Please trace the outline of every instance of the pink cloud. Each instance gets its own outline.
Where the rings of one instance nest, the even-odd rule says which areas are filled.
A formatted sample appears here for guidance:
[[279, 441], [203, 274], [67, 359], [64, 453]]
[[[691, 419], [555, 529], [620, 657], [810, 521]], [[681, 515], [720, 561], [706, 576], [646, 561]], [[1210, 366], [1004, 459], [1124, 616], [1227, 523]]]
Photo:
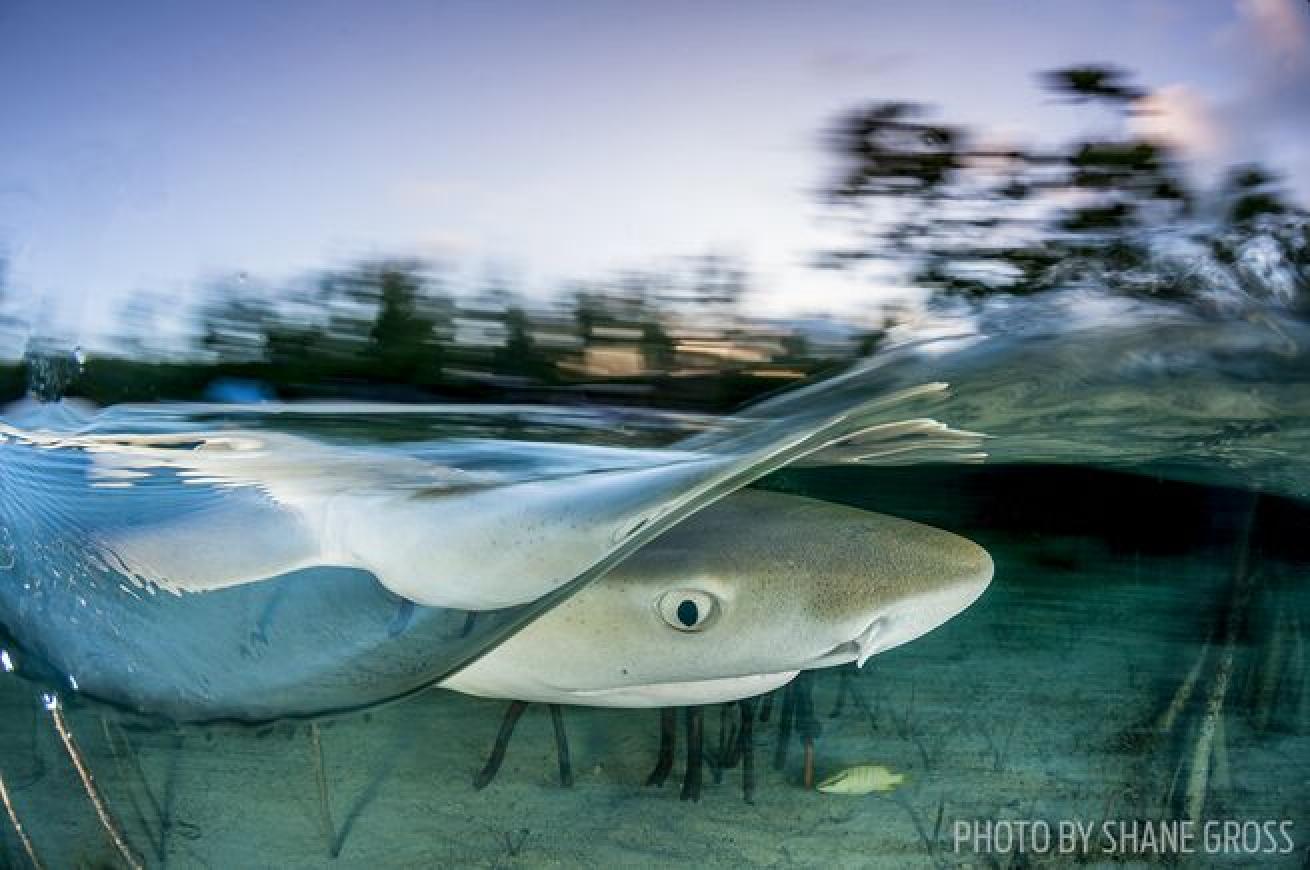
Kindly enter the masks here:
[[1310, 18], [1304, 10], [1305, 3], [1298, 3], [1294, 0], [1239, 0], [1237, 7], [1239, 14], [1245, 21], [1256, 41], [1269, 53], [1267, 59], [1280, 68], [1303, 66], [1310, 51]]
[[1230, 144], [1227, 132], [1211, 104], [1201, 92], [1185, 84], [1172, 84], [1159, 89], [1137, 102], [1138, 111], [1131, 121], [1133, 132], [1179, 147], [1186, 155], [1202, 164], [1211, 164], [1222, 159]]

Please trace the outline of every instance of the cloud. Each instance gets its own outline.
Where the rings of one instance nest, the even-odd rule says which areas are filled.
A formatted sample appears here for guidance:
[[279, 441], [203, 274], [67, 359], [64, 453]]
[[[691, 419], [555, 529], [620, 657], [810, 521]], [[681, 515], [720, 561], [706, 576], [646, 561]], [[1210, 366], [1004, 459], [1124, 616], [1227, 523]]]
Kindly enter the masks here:
[[1184, 84], [1172, 84], [1159, 89], [1139, 101], [1131, 125], [1134, 133], [1171, 144], [1204, 167], [1213, 167], [1227, 156], [1230, 145], [1230, 137], [1215, 108], [1201, 91]]
[[1301, 0], [1235, 0], [1233, 16], [1214, 35], [1212, 46], [1220, 52], [1213, 60], [1222, 68], [1230, 70], [1225, 87], [1216, 91], [1204, 91], [1190, 84], [1176, 83], [1163, 87], [1141, 101], [1142, 114], [1132, 120], [1133, 131], [1176, 145], [1204, 176], [1231, 164], [1258, 162], [1285, 175], [1295, 197], [1310, 203], [1310, 158], [1302, 143], [1310, 140], [1310, 114], [1305, 111], [1306, 94], [1310, 94], [1310, 5]]
[[1305, 3], [1299, 3], [1294, 0], [1238, 0], [1237, 8], [1242, 21], [1256, 43], [1263, 49], [1266, 60], [1277, 68], [1305, 68], [1310, 50], [1310, 19], [1304, 9]]
[[1235, 50], [1250, 66], [1250, 73], [1237, 97], [1222, 107], [1223, 120], [1232, 135], [1234, 157], [1247, 160], [1253, 157], [1270, 161], [1274, 169], [1287, 172], [1289, 180], [1303, 201], [1310, 201], [1310, 161], [1303, 144], [1310, 139], [1310, 112], [1305, 112], [1306, 97], [1310, 92], [1310, 5], [1300, 0], [1238, 0], [1239, 22]]

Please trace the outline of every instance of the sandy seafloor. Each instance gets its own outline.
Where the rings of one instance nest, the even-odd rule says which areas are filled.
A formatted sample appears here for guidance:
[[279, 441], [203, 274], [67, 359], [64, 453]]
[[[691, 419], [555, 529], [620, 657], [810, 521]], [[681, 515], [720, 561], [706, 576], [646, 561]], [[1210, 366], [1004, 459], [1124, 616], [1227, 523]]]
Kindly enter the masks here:
[[[567, 710], [576, 782], [570, 790], [559, 787], [550, 721], [544, 707], [529, 708], [496, 781], [479, 793], [469, 784], [493, 741], [504, 705], [435, 691], [386, 707], [320, 724], [332, 824], [341, 851], [333, 861], [322, 818], [308, 726], [182, 728], [174, 731], [128, 729], [138, 764], [109, 754], [105, 720], [114, 715], [88, 703], [68, 705], [68, 719], [113, 812], [149, 866], [233, 868], [286, 867], [863, 866], [1057, 866], [1161, 863], [1152, 855], [988, 855], [952, 848], [954, 821], [981, 819], [1172, 819], [1161, 801], [1185, 741], [1144, 741], [1134, 728], [1158, 715], [1202, 648], [1197, 620], [1228, 582], [1229, 560], [1210, 552], [1182, 560], [1113, 556], [1091, 538], [1025, 540], [977, 535], [996, 557], [997, 579], [978, 606], [917, 642], [872, 659], [855, 683], [871, 705], [872, 717], [849, 703], [840, 717], [829, 717], [839, 684], [835, 671], [816, 680], [815, 701], [824, 730], [816, 751], [819, 776], [855, 763], [878, 763], [908, 774], [908, 784], [888, 796], [830, 796], [801, 788], [801, 750], [794, 746], [784, 772], [771, 769], [777, 720], [756, 727], [759, 788], [754, 806], [742, 802], [739, 769], [715, 785], [709, 775], [699, 804], [678, 800], [682, 755], [664, 788], [643, 787], [657, 751], [656, 712]], [[11, 676], [0, 681], [4, 776], [31, 839], [47, 867], [120, 866], [33, 687]], [[1183, 866], [1305, 866], [1310, 845], [1310, 739], [1305, 718], [1282, 718], [1259, 733], [1235, 700], [1227, 721], [1228, 781], [1212, 791], [1206, 817], [1292, 820], [1297, 849], [1292, 855], [1182, 856]], [[12, 866], [26, 866], [13, 830], [4, 824], [3, 853]], [[705, 720], [709, 744], [717, 740], [718, 710], [711, 707]]]

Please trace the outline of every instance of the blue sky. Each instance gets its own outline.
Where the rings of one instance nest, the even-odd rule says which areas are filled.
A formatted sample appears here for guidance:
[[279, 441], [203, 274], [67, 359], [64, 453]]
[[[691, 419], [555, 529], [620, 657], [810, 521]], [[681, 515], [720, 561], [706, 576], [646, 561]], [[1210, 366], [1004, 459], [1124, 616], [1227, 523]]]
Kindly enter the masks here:
[[132, 292], [155, 291], [186, 301], [216, 275], [242, 271], [275, 279], [367, 254], [416, 253], [449, 257], [473, 269], [507, 262], [530, 289], [716, 249], [746, 256], [766, 293], [754, 303], [767, 312], [855, 304], [877, 291], [856, 281], [806, 271], [804, 260], [832, 234], [813, 196], [828, 169], [819, 134], [835, 113], [868, 99], [896, 97], [938, 102], [945, 114], [1007, 137], [1069, 133], [1070, 116], [1038, 93], [1034, 72], [1083, 60], [1119, 62], [1162, 90], [1163, 123], [1188, 141], [1202, 169], [1236, 154], [1265, 157], [1291, 171], [1301, 193], [1309, 191], [1310, 6], [1300, 0], [1090, 2], [637, 3], [392, 2], [52, 3], [12, 0], [0, 6], [0, 240], [8, 252], [15, 303], [82, 339], [101, 334]]

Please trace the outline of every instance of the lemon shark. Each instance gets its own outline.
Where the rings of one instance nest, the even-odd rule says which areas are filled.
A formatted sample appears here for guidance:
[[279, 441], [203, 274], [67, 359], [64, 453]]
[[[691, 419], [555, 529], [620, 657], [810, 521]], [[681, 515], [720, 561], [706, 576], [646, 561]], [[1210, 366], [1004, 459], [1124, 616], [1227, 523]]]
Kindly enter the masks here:
[[605, 707], [669, 707], [725, 702], [758, 695], [787, 683], [801, 671], [856, 662], [918, 638], [952, 618], [977, 600], [990, 583], [994, 568], [987, 551], [961, 536], [911, 521], [799, 496], [745, 489], [715, 503], [647, 545], [602, 578], [572, 596], [439, 685], [463, 693], [492, 698]]
[[[727, 595], [740, 576], [713, 577], [654, 563], [680, 550], [713, 553], [721, 538], [759, 541], [759, 553], [743, 561], [757, 577], [785, 577], [762, 568], [771, 557], [820, 584], [809, 593], [797, 586], [797, 612], [818, 606], [828, 587], [830, 609], [846, 594], [816, 567], [841, 548], [769, 550], [765, 540], [822, 541], [817, 526], [836, 517], [780, 508], [778, 497], [743, 494], [755, 509], [711, 513], [695, 542], [661, 538], [760, 477], [794, 462], [846, 462], [971, 450], [980, 438], [905, 412], [944, 393], [946, 384], [928, 383], [869, 396], [863, 385], [840, 377], [760, 403], [666, 448], [638, 449], [491, 441], [476, 450], [448, 439], [404, 446], [346, 443], [276, 430], [293, 408], [260, 409], [260, 426], [212, 422], [227, 409], [111, 408], [91, 414], [63, 403], [8, 410], [0, 426], [0, 626], [52, 679], [119, 706], [180, 721], [260, 721], [337, 713], [396, 699], [440, 683], [475, 694], [562, 700], [503, 664], [579, 607], [628, 607], [627, 614], [683, 619], [697, 611], [686, 636], [725, 637], [744, 599]], [[869, 619], [822, 649], [773, 660], [724, 656], [720, 673], [679, 676], [672, 658], [659, 672], [630, 667], [617, 683], [579, 670], [570, 703], [650, 706], [687, 697], [742, 697], [731, 681], [752, 683], [761, 691], [800, 668], [853, 659], [890, 637]], [[665, 542], [601, 589], [547, 621], [500, 655], [497, 647], [658, 541]], [[686, 600], [665, 594], [661, 611], [633, 610], [633, 577], [683, 582]], [[476, 631], [460, 632], [467, 613], [478, 613]]]
[[871, 656], [921, 637], [970, 606], [989, 585], [994, 567], [987, 552], [964, 537], [914, 522], [804, 497], [759, 490], [739, 490], [652, 541], [620, 565], [438, 685], [476, 696], [511, 700], [490, 757], [473, 782], [480, 789], [496, 776], [517, 722], [529, 701], [550, 704], [563, 785], [573, 782], [560, 705], [661, 708], [660, 759], [647, 784], [662, 785], [671, 767], [675, 727], [672, 707], [687, 707], [687, 767], [681, 797], [699, 800], [703, 733], [701, 705], [741, 701], [741, 726], [736, 750], [743, 762], [743, 793], [749, 803], [754, 789], [751, 698], [791, 682], [801, 672], [850, 663], [862, 666]]

